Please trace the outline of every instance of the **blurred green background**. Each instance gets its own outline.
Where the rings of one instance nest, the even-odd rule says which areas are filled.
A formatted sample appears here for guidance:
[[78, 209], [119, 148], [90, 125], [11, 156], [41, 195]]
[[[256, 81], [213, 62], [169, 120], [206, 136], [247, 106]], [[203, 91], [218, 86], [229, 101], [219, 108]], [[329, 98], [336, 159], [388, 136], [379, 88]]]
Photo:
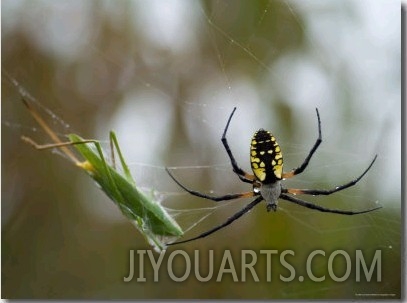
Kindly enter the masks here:
[[[2, 298], [254, 298], [359, 298], [356, 294], [380, 294], [376, 298], [399, 298], [401, 273], [401, 184], [400, 5], [395, 1], [22, 1], [8, 0], [2, 4]], [[173, 172], [190, 188], [217, 194], [251, 190], [232, 173], [220, 140], [227, 118], [234, 106], [238, 107], [228, 134], [230, 145], [240, 165], [249, 170], [249, 143], [253, 132], [260, 128], [270, 129], [282, 146], [286, 171], [301, 163], [317, 136], [315, 107], [319, 108], [322, 121], [323, 143], [305, 173], [285, 183], [287, 187], [327, 188], [342, 184], [361, 173], [376, 154], [380, 155], [373, 168], [356, 187], [329, 197], [305, 197], [310, 201], [334, 208], [361, 209], [382, 205], [384, 209], [368, 214], [350, 217], [314, 212], [282, 201], [278, 213], [267, 213], [263, 203], [229, 227], [205, 239], [169, 248], [167, 253], [183, 248], [192, 256], [197, 249], [205, 261], [209, 250], [215, 250], [215, 278], [204, 284], [193, 277], [179, 283], [171, 281], [164, 265], [158, 282], [152, 282], [153, 271], [146, 261], [146, 283], [122, 282], [128, 271], [130, 249], [150, 249], [140, 235], [86, 175], [57, 153], [36, 151], [19, 140], [23, 134], [44, 143], [49, 142], [22, 105], [17, 88], [4, 76], [4, 71], [16, 79], [38, 102], [68, 123], [68, 128], [43, 110], [44, 115], [59, 134], [74, 132], [84, 137], [107, 140], [110, 128], [116, 131], [123, 150], [140, 184], [163, 192], [167, 202], [182, 209], [214, 206], [211, 202], [186, 195], [165, 175], [164, 166], [190, 167]], [[216, 283], [217, 269], [226, 248], [231, 251], [238, 269], [242, 249], [258, 251], [262, 249], [293, 250], [296, 256], [288, 259], [299, 275], [305, 275], [306, 257], [315, 249], [323, 249], [328, 255], [315, 261], [316, 275], [327, 275], [325, 282], [300, 281], [282, 282], [277, 275], [289, 275], [274, 259], [271, 282], [266, 282], [265, 259], [260, 257], [256, 267], [261, 282], [233, 282], [230, 275]], [[354, 266], [349, 279], [339, 284], [328, 277], [326, 263], [330, 253], [339, 249], [345, 250], [354, 259], [356, 249], [361, 249], [369, 261], [376, 250], [382, 250], [382, 282], [356, 282]], [[185, 236], [190, 237], [223, 221], [248, 201], [238, 201], [219, 210]], [[343, 260], [337, 260], [338, 275], [343, 274]], [[180, 277], [183, 266], [180, 258], [178, 272]]]

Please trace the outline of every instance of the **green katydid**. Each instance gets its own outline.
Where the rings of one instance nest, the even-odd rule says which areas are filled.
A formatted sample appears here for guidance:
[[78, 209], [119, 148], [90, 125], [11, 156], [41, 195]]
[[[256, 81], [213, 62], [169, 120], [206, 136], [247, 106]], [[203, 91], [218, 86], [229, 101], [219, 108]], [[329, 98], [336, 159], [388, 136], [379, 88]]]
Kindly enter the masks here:
[[[49, 135], [53, 142], [52, 144], [40, 145], [26, 137], [22, 137], [23, 140], [32, 145], [37, 149], [59, 148], [74, 164], [83, 169], [86, 173], [92, 177], [109, 198], [115, 202], [126, 217], [130, 219], [145, 238], [158, 252], [166, 248], [163, 239], [171, 237], [177, 238], [183, 235], [183, 231], [177, 223], [160, 204], [151, 197], [143, 193], [138, 189], [122, 154], [115, 133], [110, 131], [110, 144], [112, 151], [112, 156], [115, 148], [119, 157], [123, 172], [122, 174], [117, 170], [113, 160], [113, 166], [109, 165], [106, 160], [101, 146], [99, 141], [95, 140], [86, 140], [77, 135], [73, 134], [68, 135], [69, 142], [62, 142], [52, 129], [48, 125], [34, 108], [23, 97], [23, 101], [33, 117], [46, 133]], [[81, 162], [68, 147], [73, 145], [79, 153], [85, 160]]]

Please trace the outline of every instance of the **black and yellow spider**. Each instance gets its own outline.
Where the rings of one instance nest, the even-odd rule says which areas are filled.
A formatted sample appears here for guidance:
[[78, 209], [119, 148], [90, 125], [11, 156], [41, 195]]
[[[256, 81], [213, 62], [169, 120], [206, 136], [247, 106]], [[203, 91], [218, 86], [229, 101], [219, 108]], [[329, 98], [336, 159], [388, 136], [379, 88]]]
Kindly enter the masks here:
[[318, 137], [314, 145], [301, 165], [287, 173], [283, 173], [283, 159], [280, 147], [275, 138], [271, 133], [262, 129], [258, 130], [253, 136], [250, 147], [250, 161], [253, 175], [249, 174], [239, 167], [231, 151], [226, 138], [226, 134], [231, 120], [236, 108], [235, 106], [228, 120], [224, 131], [221, 140], [228, 155], [234, 172], [242, 181], [253, 185], [253, 190], [249, 192], [234, 194], [230, 194], [218, 197], [206, 195], [187, 188], [183, 185], [166, 169], [171, 178], [181, 187], [190, 194], [217, 202], [241, 198], [256, 197], [256, 199], [247, 205], [237, 213], [227, 219], [224, 223], [209, 230], [195, 237], [189, 239], [167, 244], [169, 245], [184, 243], [205, 237], [227, 226], [248, 212], [255, 206], [264, 200], [266, 204], [267, 211], [277, 211], [278, 199], [282, 199], [317, 211], [347, 215], [352, 215], [370, 212], [381, 208], [381, 206], [370, 209], [359, 211], [354, 211], [331, 209], [313, 204], [294, 197], [288, 194], [297, 195], [301, 194], [316, 195], [329, 195], [355, 185], [371, 168], [377, 157], [377, 154], [364, 172], [357, 178], [347, 183], [329, 190], [300, 189], [288, 188], [284, 188], [281, 184], [281, 180], [287, 179], [303, 172], [307, 166], [310, 160], [322, 141], [321, 128], [321, 123], [318, 109], [316, 109], [318, 124]]

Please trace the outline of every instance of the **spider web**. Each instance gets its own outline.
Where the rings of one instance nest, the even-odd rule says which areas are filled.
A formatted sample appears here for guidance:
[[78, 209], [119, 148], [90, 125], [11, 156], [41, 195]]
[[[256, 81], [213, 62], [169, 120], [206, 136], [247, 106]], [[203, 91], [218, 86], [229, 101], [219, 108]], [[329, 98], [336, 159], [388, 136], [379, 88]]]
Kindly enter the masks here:
[[[366, 250], [383, 249], [386, 258], [400, 259], [401, 230], [400, 205], [401, 197], [399, 88], [398, 45], [394, 38], [400, 33], [393, 30], [394, 23], [375, 20], [393, 20], [391, 11], [381, 2], [366, 2], [367, 10], [363, 8], [363, 2], [273, 1], [258, 2], [256, 10], [244, 10], [245, 5], [218, 1], [190, 4], [176, 2], [169, 4], [151, 1], [151, 4], [127, 4], [133, 18], [130, 27], [142, 44], [121, 45], [122, 41], [113, 39], [107, 47], [100, 44], [89, 30], [83, 31], [81, 37], [54, 36], [46, 42], [32, 27], [21, 27], [32, 35], [31, 41], [39, 50], [62, 61], [52, 90], [38, 91], [31, 75], [41, 67], [32, 62], [5, 66], [8, 72], [33, 94], [61, 135], [69, 128], [58, 115], [75, 126], [75, 132], [86, 137], [104, 139], [112, 128], [117, 132], [121, 147], [139, 185], [147, 192], [153, 189], [158, 201], [167, 207], [187, 232], [185, 237], [193, 236], [220, 223], [243, 206], [248, 200], [217, 204], [189, 196], [177, 187], [166, 175], [164, 167], [169, 164], [179, 180], [190, 188], [214, 195], [252, 190], [233, 174], [220, 140], [227, 118], [234, 106], [238, 108], [228, 131], [228, 140], [239, 165], [249, 172], [248, 147], [253, 132], [260, 128], [270, 129], [282, 147], [285, 169], [289, 170], [302, 162], [317, 137], [315, 107], [320, 108], [323, 142], [304, 174], [284, 183], [287, 187], [310, 188], [330, 188], [344, 183], [362, 173], [376, 153], [380, 155], [372, 169], [357, 186], [328, 197], [303, 197], [308, 201], [328, 207], [347, 209], [361, 209], [373, 207], [378, 203], [384, 207], [381, 211], [352, 218], [322, 214], [280, 201], [278, 213], [266, 213], [262, 204], [220, 234], [215, 234], [208, 240], [214, 250], [225, 237], [233, 240], [226, 246], [292, 249], [300, 254], [302, 247], [331, 249], [338, 248], [352, 250], [357, 242], [364, 244]], [[348, 285], [329, 284], [313, 285], [311, 290], [299, 282], [283, 287], [261, 287], [242, 296], [248, 298], [279, 297], [284, 298], [331, 297], [354, 297]], [[78, 183], [79, 205], [84, 212], [102, 222], [121, 222], [122, 218], [112, 205], [86, 183]], [[28, 130], [38, 136], [35, 128], [15, 113], [16, 98], [6, 98], [2, 105], [4, 130], [17, 137]], [[17, 185], [22, 177], [15, 173], [5, 175], [12, 183], [5, 194], [6, 200], [15, 202], [7, 213], [12, 219], [21, 199]], [[49, 6], [55, 17], [79, 13], [79, 21], [90, 10], [83, 4], [79, 7]], [[105, 4], [99, 8], [113, 24], [118, 24], [126, 7]], [[84, 134], [77, 118], [79, 111], [91, 116], [96, 129]], [[399, 294], [395, 279], [377, 286], [377, 292]], [[6, 34], [16, 23], [9, 18], [4, 24]], [[38, 24], [45, 29], [58, 22], [53, 18], [49, 24]], [[89, 28], [85, 20], [75, 24], [82, 29]], [[16, 139], [3, 144], [14, 148]], [[81, 107], [74, 102], [79, 98], [86, 106]], [[227, 297], [227, 285], [219, 292]], [[10, 7], [19, 13], [18, 5]], [[113, 78], [115, 87], [108, 83]], [[60, 103], [52, 102], [54, 96]]]

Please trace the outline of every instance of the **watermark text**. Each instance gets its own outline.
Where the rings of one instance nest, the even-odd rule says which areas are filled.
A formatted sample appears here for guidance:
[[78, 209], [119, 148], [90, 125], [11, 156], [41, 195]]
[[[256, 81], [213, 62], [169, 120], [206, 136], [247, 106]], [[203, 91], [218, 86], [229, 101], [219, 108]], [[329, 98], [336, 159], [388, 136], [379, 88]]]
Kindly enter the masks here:
[[[258, 282], [262, 279], [270, 283], [274, 279], [279, 279], [284, 282], [290, 282], [296, 279], [301, 282], [307, 279], [316, 282], [322, 282], [326, 279], [331, 279], [336, 282], [343, 282], [352, 278], [357, 282], [364, 281], [373, 281], [380, 282], [382, 273], [382, 250], [376, 250], [373, 256], [365, 260], [366, 257], [360, 249], [351, 254], [344, 250], [336, 250], [328, 254], [322, 250], [316, 250], [309, 253], [302, 268], [298, 270], [298, 262], [293, 262], [296, 255], [292, 250], [279, 251], [275, 250], [243, 250], [238, 254], [233, 256], [230, 250], [225, 250], [221, 256], [217, 256], [217, 262], [215, 262], [214, 249], [203, 253], [196, 249], [191, 256], [183, 250], [175, 250], [167, 255], [166, 251], [157, 254], [150, 250], [130, 250], [128, 274], [122, 279], [126, 282], [135, 281], [135, 282], [160, 281], [160, 275], [166, 274], [172, 280], [176, 282], [182, 282], [192, 277], [201, 282], [215, 281], [220, 282], [224, 279], [231, 279], [236, 282], [244, 282], [250, 280]], [[261, 266], [256, 266], [260, 262]], [[297, 273], [302, 271], [302, 275]]]

